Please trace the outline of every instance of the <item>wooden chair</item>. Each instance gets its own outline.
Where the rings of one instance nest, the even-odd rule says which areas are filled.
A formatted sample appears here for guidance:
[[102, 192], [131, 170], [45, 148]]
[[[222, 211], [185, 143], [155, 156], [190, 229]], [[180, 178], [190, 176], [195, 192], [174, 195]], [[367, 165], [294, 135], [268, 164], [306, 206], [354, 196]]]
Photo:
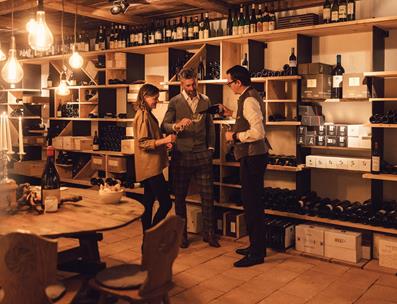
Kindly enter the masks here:
[[56, 278], [57, 270], [57, 242], [52, 240], [45, 239], [34, 234], [15, 232], [0, 238], [0, 304], [25, 304], [68, 303], [72, 303], [74, 296], [76, 295], [81, 284], [75, 280], [69, 280], [70, 285], [65, 288], [63, 284], [59, 283]]
[[95, 279], [90, 280], [89, 284], [93, 288], [101, 292], [101, 296], [100, 303], [106, 303], [106, 295], [111, 295], [124, 300], [130, 303], [169, 303], [168, 291], [173, 287], [172, 278], [172, 265], [178, 254], [180, 244], [184, 225], [184, 220], [177, 216], [170, 216], [154, 227], [145, 232], [143, 246], [142, 261], [142, 265], [130, 264], [125, 264], [116, 266], [106, 269], [99, 273]]

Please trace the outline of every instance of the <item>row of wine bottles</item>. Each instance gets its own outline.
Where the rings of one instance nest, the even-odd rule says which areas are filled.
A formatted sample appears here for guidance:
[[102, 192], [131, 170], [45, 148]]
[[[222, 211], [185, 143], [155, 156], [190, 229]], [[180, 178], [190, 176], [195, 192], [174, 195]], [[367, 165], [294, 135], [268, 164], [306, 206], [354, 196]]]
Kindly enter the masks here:
[[356, 5], [355, 0], [325, 0], [323, 6], [323, 23], [333, 23], [338, 22], [351, 21], [356, 19]]
[[372, 124], [397, 124], [397, 110], [389, 110], [388, 112], [381, 114], [375, 114], [370, 117], [369, 120]]
[[384, 202], [379, 210], [375, 210], [370, 200], [363, 202], [353, 202], [346, 200], [342, 200], [319, 197], [314, 191], [301, 196], [294, 190], [267, 187], [264, 189], [263, 200], [266, 209], [270, 209], [306, 215], [360, 223], [377, 226], [381, 226], [391, 228], [397, 228], [397, 201]]

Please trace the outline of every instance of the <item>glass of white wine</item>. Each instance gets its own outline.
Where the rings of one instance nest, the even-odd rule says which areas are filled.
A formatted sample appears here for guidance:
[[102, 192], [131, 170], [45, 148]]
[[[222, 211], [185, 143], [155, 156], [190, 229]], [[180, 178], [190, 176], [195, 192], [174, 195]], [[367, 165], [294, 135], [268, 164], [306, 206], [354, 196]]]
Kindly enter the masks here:
[[193, 123], [199, 123], [203, 117], [203, 114], [197, 113], [193, 113], [192, 115], [192, 119], [191, 119]]

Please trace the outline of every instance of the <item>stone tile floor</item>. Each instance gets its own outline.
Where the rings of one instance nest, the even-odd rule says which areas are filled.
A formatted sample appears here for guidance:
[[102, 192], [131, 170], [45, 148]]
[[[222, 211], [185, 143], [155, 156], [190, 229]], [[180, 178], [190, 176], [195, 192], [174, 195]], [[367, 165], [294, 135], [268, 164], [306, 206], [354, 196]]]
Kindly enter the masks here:
[[[178, 304], [199, 304], [206, 303], [249, 304], [253, 303], [268, 304], [346, 304], [350, 303], [365, 304], [388, 304], [397, 303], [397, 279], [392, 270], [385, 274], [384, 269], [377, 267], [375, 262], [365, 270], [351, 266], [332, 263], [313, 258], [304, 257], [294, 251], [286, 253], [269, 252], [264, 264], [244, 269], [233, 268], [232, 263], [241, 257], [234, 253], [234, 249], [247, 245], [247, 238], [236, 241], [229, 239], [221, 239], [222, 248], [212, 248], [202, 242], [198, 236], [190, 236], [194, 240], [188, 249], [181, 249], [173, 267], [175, 287], [171, 292], [171, 303]], [[123, 228], [104, 233], [104, 238], [100, 245], [100, 253], [103, 260], [109, 265], [116, 265], [120, 263], [140, 262], [140, 252], [142, 236], [140, 221]], [[59, 249], [67, 249], [76, 244], [73, 239], [59, 239]]]

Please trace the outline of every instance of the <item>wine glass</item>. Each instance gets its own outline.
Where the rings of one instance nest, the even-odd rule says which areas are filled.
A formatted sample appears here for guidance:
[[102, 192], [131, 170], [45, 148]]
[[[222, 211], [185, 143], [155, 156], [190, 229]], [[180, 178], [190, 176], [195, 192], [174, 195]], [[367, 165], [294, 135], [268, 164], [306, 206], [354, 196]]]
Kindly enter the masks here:
[[191, 119], [193, 123], [197, 123], [200, 122], [203, 117], [203, 114], [197, 113], [193, 113], [192, 115], [192, 119]]

